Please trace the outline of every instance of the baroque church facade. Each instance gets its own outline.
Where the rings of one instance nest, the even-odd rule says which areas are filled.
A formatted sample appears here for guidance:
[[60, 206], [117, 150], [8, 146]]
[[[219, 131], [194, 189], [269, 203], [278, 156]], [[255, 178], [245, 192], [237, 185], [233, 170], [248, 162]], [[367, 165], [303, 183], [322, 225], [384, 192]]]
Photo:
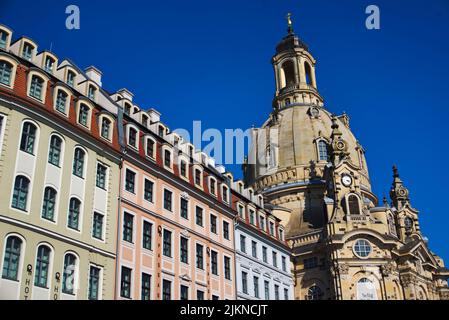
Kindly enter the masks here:
[[276, 89], [273, 101], [273, 109], [267, 121], [259, 128], [253, 129], [252, 144], [247, 161], [243, 166], [245, 183], [264, 197], [266, 204], [285, 226], [287, 238], [292, 249], [292, 267], [295, 289], [294, 298], [299, 300], [332, 299], [392, 300], [425, 299], [449, 299], [447, 280], [449, 272], [444, 266], [443, 260], [429, 249], [426, 238], [421, 234], [418, 211], [411, 204], [408, 190], [400, 178], [397, 167], [393, 167], [393, 182], [390, 193], [391, 203], [385, 197], [381, 203], [372, 191], [364, 149], [350, 129], [349, 118], [346, 114], [334, 115], [325, 108], [324, 101], [317, 89], [315, 70], [316, 61], [310, 53], [306, 44], [294, 33], [290, 18], [288, 18], [288, 33], [276, 47], [276, 52], [272, 59], [275, 76]]

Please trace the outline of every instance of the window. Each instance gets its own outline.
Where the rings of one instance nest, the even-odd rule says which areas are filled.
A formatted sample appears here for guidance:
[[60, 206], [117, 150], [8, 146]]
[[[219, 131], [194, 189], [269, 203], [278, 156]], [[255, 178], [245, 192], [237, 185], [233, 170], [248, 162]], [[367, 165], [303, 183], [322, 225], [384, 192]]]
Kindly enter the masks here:
[[164, 278], [162, 288], [162, 300], [171, 300], [171, 281], [165, 280]]
[[212, 295], [212, 300], [219, 300], [219, 296], [215, 295]]
[[350, 195], [348, 198], [349, 213], [347, 214], [356, 215], [360, 214], [360, 211], [358, 197], [354, 195]]
[[18, 275], [19, 269], [20, 259], [22, 244], [22, 240], [15, 236], [10, 236], [7, 240], [4, 255], [2, 278], [12, 280], [18, 280]]
[[269, 231], [271, 236], [274, 236], [274, 223], [270, 221], [269, 224]]
[[200, 290], [197, 290], [197, 300], [204, 300], [204, 292]]
[[101, 129], [101, 136], [104, 138], [108, 140], [110, 140], [111, 125], [111, 121], [108, 118], [104, 117], [102, 118]]
[[304, 259], [304, 269], [312, 269], [317, 267], [318, 265], [318, 261], [317, 257], [310, 257], [312, 258], [308, 258]]
[[319, 161], [328, 161], [328, 157], [327, 146], [326, 142], [322, 140], [321, 139], [318, 143], [319, 159]]
[[270, 298], [269, 287], [269, 283], [266, 279], [264, 282], [264, 284], [265, 300], [269, 300]]
[[45, 60], [45, 65], [44, 67], [45, 71], [50, 72], [48, 73], [53, 73], [53, 66], [55, 62], [56, 61], [52, 58], [48, 56], [47, 56]]
[[172, 255], [171, 250], [172, 236], [172, 232], [169, 231], [164, 229], [163, 234], [163, 254], [164, 256], [171, 257]]
[[137, 148], [137, 130], [131, 127], [129, 128], [128, 137], [128, 145], [133, 146], [131, 147]]
[[286, 259], [283, 255], [282, 258], [282, 270], [285, 272], [287, 272], [287, 268]]
[[121, 297], [128, 298], [130, 298], [131, 290], [131, 276], [132, 270], [126, 267], [122, 266], [121, 271], [121, 282], [120, 293]]
[[26, 211], [28, 194], [30, 181], [26, 177], [22, 176], [17, 176], [15, 180], [13, 195], [11, 207], [25, 211]]
[[366, 240], [362, 239], [358, 239], [360, 240], [357, 240], [354, 246], [354, 252], [355, 252], [357, 256], [364, 258], [368, 257], [372, 250], [370, 243]]
[[229, 223], [225, 221], [223, 221], [223, 237], [227, 240], [231, 239], [229, 237]]
[[224, 258], [224, 267], [225, 279], [230, 280], [231, 280], [231, 273], [230, 258], [226, 256]]
[[74, 83], [75, 77], [76, 76], [74, 72], [70, 71], [68, 71], [67, 74], [67, 84], [73, 87]]
[[243, 206], [239, 204], [238, 207], [238, 211], [240, 218], [245, 219], [244, 214], [244, 210]]
[[254, 241], [253, 240], [251, 244], [252, 250], [252, 256], [255, 258], [257, 258], [257, 243]]
[[387, 221], [389, 229], [389, 233], [392, 235], [396, 236], [397, 235], [396, 233], [396, 229], [394, 219], [389, 213], [387, 216]]
[[185, 161], [181, 160], [180, 165], [180, 172], [181, 176], [186, 177], [187, 177], [187, 165]]
[[131, 111], [131, 106], [129, 104], [125, 104], [124, 112], [126, 115], [130, 115]]
[[34, 282], [35, 286], [46, 288], [47, 287], [48, 273], [49, 275], [50, 256], [51, 252], [50, 248], [44, 245], [42, 245], [38, 247], [38, 248], [36, 260], [35, 273], [35, 280]]
[[275, 300], [279, 300], [279, 287], [278, 285], [274, 285], [275, 299]]
[[289, 300], [289, 290], [285, 288], [284, 289], [284, 300]]
[[200, 207], [196, 206], [196, 224], [200, 226], [203, 226], [203, 209]]
[[218, 253], [214, 251], [211, 251], [211, 271], [213, 275], [218, 275]]
[[103, 238], [103, 223], [104, 217], [102, 214], [95, 212], [94, 213], [93, 222], [92, 235], [94, 238], [102, 240]]
[[68, 294], [74, 294], [75, 280], [76, 272], [75, 274], [76, 268], [76, 263], [77, 259], [75, 255], [71, 254], [66, 254], [64, 258], [63, 280], [62, 283], [62, 292]]
[[88, 127], [88, 123], [90, 108], [85, 104], [80, 104], [78, 118], [78, 123], [86, 127]]
[[62, 139], [55, 135], [53, 135], [50, 140], [50, 145], [49, 149], [48, 162], [58, 167], [59, 167], [60, 163], [62, 144]]
[[81, 203], [78, 199], [74, 198], [71, 198], [69, 202], [69, 206], [68, 223], [68, 227], [72, 229], [78, 230]]
[[210, 178], [210, 193], [214, 195], [216, 195], [216, 180], [212, 178]]
[[150, 300], [151, 286], [151, 275], [144, 273], [142, 273], [141, 282], [141, 300]]
[[406, 217], [404, 220], [404, 223], [406, 231], [408, 231], [412, 230], [413, 226], [413, 221], [410, 217]]
[[143, 223], [143, 227], [142, 246], [143, 248], [148, 250], [152, 250], [152, 223], [148, 222], [149, 221], [144, 221]]
[[147, 137], [146, 144], [146, 155], [152, 158], [155, 158], [154, 154], [155, 146], [155, 142], [152, 140], [148, 138]]
[[20, 145], [20, 150], [21, 150], [32, 155], [34, 151], [34, 147], [36, 139], [37, 127], [33, 124], [29, 122], [25, 122], [23, 126]]
[[180, 259], [182, 263], [188, 264], [188, 240], [187, 238], [181, 237], [180, 240]]
[[321, 300], [323, 295], [322, 291], [318, 286], [314, 285], [310, 287], [307, 292], [306, 300]]
[[94, 86], [90, 85], [88, 89], [88, 98], [92, 100], [95, 100], [96, 90], [96, 88]]
[[272, 254], [272, 258], [274, 268], [275, 267], [277, 267], [277, 253], [273, 251]]
[[253, 210], [249, 210], [249, 212], [250, 224], [255, 225], [255, 214]]
[[244, 294], [248, 294], [247, 277], [247, 273], [242, 271], [242, 291]]
[[188, 200], [184, 198], [181, 198], [180, 201], [180, 216], [185, 219], [188, 219]]
[[204, 269], [203, 264], [204, 266], [203, 251], [203, 245], [200, 244], [196, 244], [196, 266], [197, 268], [202, 270]]
[[181, 285], [180, 290], [180, 300], [188, 300], [188, 287], [183, 285]]
[[83, 177], [84, 169], [85, 152], [81, 149], [80, 148], [76, 148], [74, 154], [73, 170], [73, 174], [81, 178]]
[[133, 241], [133, 227], [134, 219], [133, 215], [130, 214], [126, 212], [124, 213], [123, 226], [123, 240], [132, 243]]
[[284, 233], [282, 229], [279, 229], [279, 238], [282, 242], [284, 239]]
[[246, 253], [246, 237], [242, 235], [240, 235], [240, 251], [244, 253]]
[[210, 224], [211, 232], [215, 234], [217, 234], [217, 217], [215, 215], [211, 214], [210, 217]]
[[268, 263], [267, 247], [263, 246], [262, 248], [263, 260], [264, 263]]
[[154, 183], [151, 181], [147, 179], [145, 179], [144, 184], [144, 198], [146, 201], [153, 202], [153, 191]]
[[259, 218], [259, 225], [260, 229], [265, 230], [265, 217], [260, 215]]
[[11, 64], [5, 61], [0, 61], [0, 83], [5, 85], [10, 86], [11, 84], [11, 78], [13, 67]]
[[166, 189], [164, 189], [164, 209], [169, 210], [167, 211], [172, 211], [172, 192]]
[[222, 198], [224, 202], [229, 202], [228, 197], [228, 188], [226, 186], [222, 186]]
[[6, 45], [8, 34], [5, 32], [0, 30], [0, 48], [5, 49], [6, 49]]
[[41, 214], [42, 218], [52, 221], [54, 220], [54, 216], [56, 200], [56, 197], [57, 191], [50, 187], [46, 187], [44, 191], [43, 203], [42, 208]]
[[125, 178], [125, 190], [132, 193], [135, 193], [135, 179], [136, 173], [128, 169], [126, 169]]
[[164, 135], [164, 128], [163, 126], [159, 126], [158, 129], [158, 135], [161, 137], [165, 136]]
[[197, 186], [201, 186], [201, 179], [202, 173], [201, 175], [201, 170], [197, 169], [195, 169], [195, 183]]
[[164, 153], [164, 165], [169, 168], [171, 168], [171, 152], [169, 150], [165, 150]]
[[89, 288], [88, 299], [91, 300], [98, 300], [99, 296], [100, 275], [101, 270], [100, 269], [100, 268], [94, 266], [90, 266], [89, 277]]
[[22, 57], [25, 59], [30, 61], [31, 60], [34, 48], [31, 44], [27, 43], [24, 43], [22, 54]]
[[96, 186], [100, 188], [105, 190], [106, 188], [106, 187], [107, 167], [99, 163], [97, 165], [96, 182]]
[[254, 296], [257, 298], [261, 297], [259, 295], [259, 278], [255, 276], [253, 278], [254, 292]]

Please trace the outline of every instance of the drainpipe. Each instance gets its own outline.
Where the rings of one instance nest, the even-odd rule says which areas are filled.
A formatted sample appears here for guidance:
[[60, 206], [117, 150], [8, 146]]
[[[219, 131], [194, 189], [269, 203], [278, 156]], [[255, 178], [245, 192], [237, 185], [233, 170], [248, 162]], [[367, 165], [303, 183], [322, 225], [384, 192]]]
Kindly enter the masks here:
[[238, 298], [237, 291], [238, 293], [237, 286], [237, 252], [235, 242], [236, 244], [236, 229], [239, 224], [238, 222], [238, 218], [237, 216], [233, 218], [234, 231], [233, 238], [234, 260], [234, 284], [235, 300], [239, 299]]

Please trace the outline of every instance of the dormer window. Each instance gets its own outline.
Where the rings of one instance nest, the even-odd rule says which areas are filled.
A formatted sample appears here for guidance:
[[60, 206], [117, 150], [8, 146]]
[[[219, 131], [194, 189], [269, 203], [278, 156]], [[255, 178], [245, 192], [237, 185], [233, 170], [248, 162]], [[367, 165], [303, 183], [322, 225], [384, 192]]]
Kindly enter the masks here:
[[152, 139], [148, 138], [147, 137], [146, 144], [146, 154], [148, 157], [155, 158], [154, 153], [155, 147], [155, 143]]
[[187, 165], [186, 161], [182, 160], [181, 159], [180, 166], [180, 172], [181, 176], [186, 177], [187, 177]]
[[128, 144], [136, 148], [137, 136], [137, 130], [131, 127], [129, 128], [128, 137]]
[[96, 90], [96, 88], [94, 86], [90, 85], [88, 89], [88, 98], [92, 100], [95, 100]]
[[56, 105], [56, 110], [64, 114], [66, 114], [66, 106], [68, 95], [63, 90], [59, 89], [57, 92]]
[[202, 177], [201, 170], [199, 169], [195, 169], [195, 185], [200, 186], [201, 186], [201, 175]]
[[222, 187], [222, 197], [223, 201], [227, 203], [228, 201], [229, 203], [228, 194], [228, 187], [224, 185]]
[[111, 121], [108, 118], [104, 117], [102, 118], [101, 127], [101, 136], [104, 138], [108, 140], [110, 140], [111, 125]]
[[269, 223], [269, 231], [271, 236], [274, 236], [274, 224], [271, 220]]
[[8, 35], [5, 31], [1, 30], [0, 31], [0, 48], [5, 49], [6, 49], [6, 46]]
[[279, 229], [279, 239], [282, 241], [284, 241], [284, 233], [282, 229]]
[[67, 83], [68, 85], [73, 87], [74, 86], [75, 76], [76, 76], [74, 72], [70, 71], [68, 71], [67, 74]]
[[86, 127], [88, 127], [88, 123], [89, 115], [90, 108], [86, 105], [84, 104], [80, 104], [78, 119], [78, 123]]
[[27, 43], [24, 43], [22, 54], [22, 57], [27, 60], [31, 61], [32, 56], [34, 48], [31, 44]]
[[47, 56], [45, 60], [45, 64], [44, 68], [46, 72], [52, 73], [53, 71], [53, 66], [55, 62], [56, 61], [52, 58], [48, 56]]
[[158, 129], [158, 135], [161, 137], [165, 136], [164, 135], [164, 128], [163, 126], [159, 126]]
[[164, 153], [164, 165], [169, 168], [171, 168], [171, 154], [170, 150], [165, 150]]
[[216, 180], [214, 178], [210, 178], [210, 193], [214, 195], [216, 194]]
[[261, 215], [259, 217], [259, 225], [260, 229], [265, 230], [265, 217]]
[[128, 115], [130, 115], [131, 111], [131, 106], [129, 104], [125, 104], [124, 113]]
[[10, 86], [11, 84], [11, 76], [13, 68], [13, 66], [9, 63], [5, 61], [0, 61], [0, 83], [5, 85]]
[[33, 74], [31, 81], [29, 95], [37, 99], [42, 100], [42, 92], [44, 81], [43, 79], [38, 76], [34, 75]]
[[147, 117], [144, 113], [142, 116], [142, 125], [146, 127], [148, 126], [148, 115]]

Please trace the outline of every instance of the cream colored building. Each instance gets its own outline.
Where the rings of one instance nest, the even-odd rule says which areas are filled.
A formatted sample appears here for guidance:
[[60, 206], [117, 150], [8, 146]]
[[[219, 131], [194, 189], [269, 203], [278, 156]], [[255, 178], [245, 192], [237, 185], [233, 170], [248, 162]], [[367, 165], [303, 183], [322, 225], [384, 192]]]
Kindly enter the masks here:
[[305, 44], [295, 34], [290, 23], [288, 33], [277, 46], [272, 62], [275, 71], [276, 89], [272, 111], [268, 120], [253, 132], [253, 146], [248, 163], [244, 167], [246, 183], [254, 188], [272, 206], [274, 214], [281, 219], [286, 228], [287, 237], [293, 250], [292, 264], [295, 283], [295, 299], [449, 299], [447, 280], [449, 273], [441, 259], [429, 249], [426, 239], [420, 232], [418, 211], [411, 205], [408, 191], [403, 184], [395, 167], [390, 205], [385, 198], [381, 204], [372, 192], [364, 150], [350, 129], [349, 118], [346, 114], [338, 116], [331, 114], [324, 106], [323, 99], [318, 92], [315, 71], [316, 62]]

